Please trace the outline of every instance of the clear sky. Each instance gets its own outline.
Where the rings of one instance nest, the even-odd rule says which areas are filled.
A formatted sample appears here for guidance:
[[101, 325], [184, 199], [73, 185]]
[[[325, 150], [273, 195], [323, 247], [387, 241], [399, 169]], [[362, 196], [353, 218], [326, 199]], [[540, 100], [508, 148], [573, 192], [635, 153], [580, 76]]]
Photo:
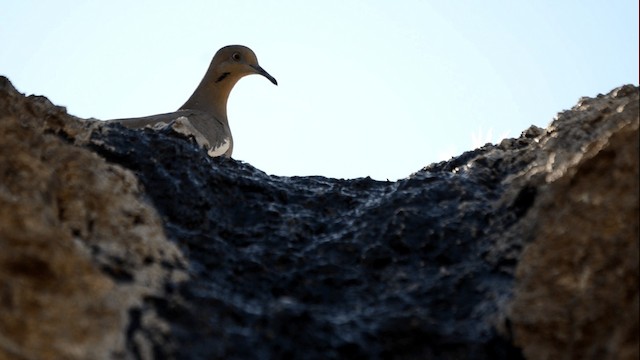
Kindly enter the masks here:
[[339, 178], [370, 177], [381, 180], [403, 178], [431, 163], [447, 159], [488, 142], [498, 142], [505, 137], [516, 137], [531, 124], [545, 128], [557, 113], [574, 105], [581, 96], [594, 96], [624, 84], [638, 84], [638, 0], [488, 1], [284, 1], [22, 1], [5, 1], [0, 12], [0, 70], [22, 93], [44, 95], [76, 116], [104, 119], [141, 116], [173, 111], [183, 104], [202, 78], [215, 51], [228, 44], [245, 44], [255, 51], [262, 66], [279, 80], [277, 88], [259, 75], [242, 79], [232, 93], [227, 108], [235, 142], [234, 157], [275, 175], [320, 175]]

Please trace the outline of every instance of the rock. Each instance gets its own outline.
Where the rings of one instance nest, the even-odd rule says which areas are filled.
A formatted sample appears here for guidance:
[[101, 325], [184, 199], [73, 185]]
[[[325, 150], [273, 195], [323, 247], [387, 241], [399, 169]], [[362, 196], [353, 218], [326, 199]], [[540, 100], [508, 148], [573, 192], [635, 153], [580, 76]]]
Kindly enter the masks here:
[[181, 135], [169, 131], [135, 130], [72, 117], [42, 97], [23, 97], [4, 77], [0, 82], [0, 358], [46, 359], [155, 358], [199, 359], [220, 358], [395, 358], [478, 359], [557, 358], [638, 358], [638, 87], [627, 85], [594, 99], [582, 98], [577, 106], [560, 114], [548, 128], [529, 127], [520, 137], [469, 151], [447, 162], [434, 163], [398, 182], [379, 182], [367, 178], [343, 180], [320, 177], [276, 177], [234, 159], [212, 158]]
[[[110, 164], [89, 150], [69, 143], [69, 138], [86, 139], [92, 134], [82, 121], [67, 115], [63, 108], [56, 107], [43, 97], [25, 97], [15, 91], [6, 78], [0, 79], [0, 359], [106, 359], [126, 357], [134, 351], [142, 354], [168, 334], [169, 323], [155, 315], [155, 310], [146, 304], [149, 298], [167, 293], [166, 286], [175, 286], [186, 277], [184, 256], [175, 244], [167, 240], [158, 213], [145, 199], [139, 183], [133, 173], [119, 166]], [[144, 313], [147, 329], [139, 328], [140, 312]]]
[[638, 92], [631, 87], [622, 87], [599, 99], [584, 99], [572, 111], [563, 113], [549, 128], [550, 136], [540, 140], [544, 152], [523, 177], [542, 180], [536, 187], [537, 197], [534, 205], [522, 222], [532, 229], [531, 242], [522, 254], [517, 271], [516, 291], [510, 314], [516, 333], [516, 343], [523, 347], [527, 359], [573, 358], [578, 359], [638, 359], [639, 279], [639, 180]]

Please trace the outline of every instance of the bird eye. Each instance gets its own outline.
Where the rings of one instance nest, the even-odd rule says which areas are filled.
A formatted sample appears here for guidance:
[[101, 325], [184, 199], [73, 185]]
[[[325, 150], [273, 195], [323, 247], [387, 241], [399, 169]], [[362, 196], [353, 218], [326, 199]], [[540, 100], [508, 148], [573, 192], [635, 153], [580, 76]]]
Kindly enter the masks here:
[[235, 61], [240, 61], [241, 59], [241, 54], [238, 52], [236, 52], [232, 54], [232, 59]]

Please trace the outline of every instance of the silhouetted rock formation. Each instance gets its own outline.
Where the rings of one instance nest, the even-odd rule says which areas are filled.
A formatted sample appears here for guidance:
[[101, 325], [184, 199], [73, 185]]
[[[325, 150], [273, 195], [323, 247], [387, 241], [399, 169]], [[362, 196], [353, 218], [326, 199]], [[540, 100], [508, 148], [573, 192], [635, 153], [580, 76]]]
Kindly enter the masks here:
[[379, 182], [368, 178], [342, 180], [319, 177], [276, 177], [232, 159], [210, 158], [192, 142], [170, 131], [136, 130], [75, 118], [44, 98], [19, 94], [6, 78], [0, 77], [0, 359], [55, 359], [160, 358], [199, 359], [344, 358], [397, 359], [638, 358], [638, 195], [638, 87], [627, 85], [593, 99], [586, 98], [569, 111], [562, 112], [546, 130], [531, 126], [518, 138], [473, 150], [449, 161], [431, 165], [398, 182]]

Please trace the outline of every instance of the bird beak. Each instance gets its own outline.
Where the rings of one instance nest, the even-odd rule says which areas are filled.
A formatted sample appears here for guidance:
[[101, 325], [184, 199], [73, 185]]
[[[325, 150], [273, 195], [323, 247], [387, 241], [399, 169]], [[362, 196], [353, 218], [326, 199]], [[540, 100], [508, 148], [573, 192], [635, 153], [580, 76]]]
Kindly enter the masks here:
[[265, 70], [258, 65], [250, 65], [255, 71], [258, 74], [262, 75], [272, 82], [274, 85], [278, 85], [277, 80], [272, 76]]

